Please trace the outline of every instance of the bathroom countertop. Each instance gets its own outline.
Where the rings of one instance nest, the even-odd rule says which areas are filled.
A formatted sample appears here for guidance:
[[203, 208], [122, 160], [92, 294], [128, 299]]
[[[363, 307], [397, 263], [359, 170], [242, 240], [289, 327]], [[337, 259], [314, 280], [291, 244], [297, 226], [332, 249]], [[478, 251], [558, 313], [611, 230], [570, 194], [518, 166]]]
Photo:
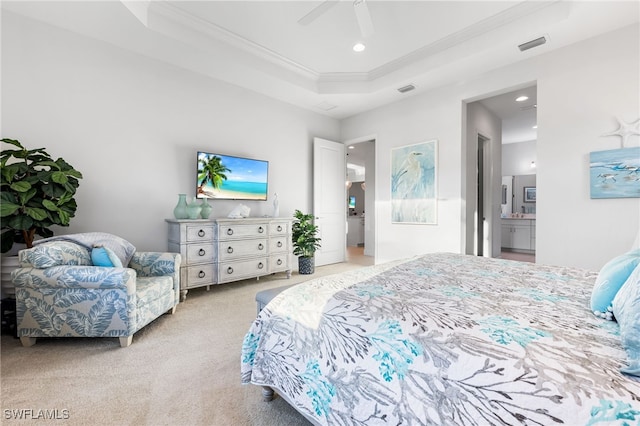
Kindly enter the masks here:
[[526, 219], [535, 220], [536, 218], [536, 214], [518, 214], [518, 215], [516, 218], [515, 216], [503, 217], [500, 219]]

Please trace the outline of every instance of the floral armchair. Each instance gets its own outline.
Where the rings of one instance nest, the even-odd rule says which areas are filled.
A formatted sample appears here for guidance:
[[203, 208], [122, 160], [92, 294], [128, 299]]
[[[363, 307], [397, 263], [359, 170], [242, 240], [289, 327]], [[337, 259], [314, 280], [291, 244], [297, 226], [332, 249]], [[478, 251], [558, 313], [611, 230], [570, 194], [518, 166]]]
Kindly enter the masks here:
[[[31, 249], [21, 250], [19, 254], [20, 267], [12, 273], [16, 294], [17, 333], [24, 347], [34, 345], [37, 337], [119, 337], [122, 348], [131, 345], [133, 334], [166, 312], [174, 313], [179, 300], [179, 274], [181, 258], [178, 253], [138, 252], [131, 245], [119, 253], [128, 267], [120, 267], [120, 262], [113, 267], [96, 266], [92, 263], [91, 246], [87, 246], [87, 239], [80, 238], [75, 241], [71, 238], [43, 242]], [[114, 236], [98, 234], [111, 242]]]

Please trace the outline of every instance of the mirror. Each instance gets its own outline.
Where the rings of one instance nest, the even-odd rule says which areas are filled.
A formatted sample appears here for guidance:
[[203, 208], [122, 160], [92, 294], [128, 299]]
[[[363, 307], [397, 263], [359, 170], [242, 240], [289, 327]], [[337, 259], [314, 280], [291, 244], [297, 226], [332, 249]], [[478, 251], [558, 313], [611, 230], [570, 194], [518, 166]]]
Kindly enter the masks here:
[[525, 175], [502, 176], [502, 215], [505, 216], [512, 213], [517, 213], [536, 214], [535, 192], [536, 184], [536, 174]]

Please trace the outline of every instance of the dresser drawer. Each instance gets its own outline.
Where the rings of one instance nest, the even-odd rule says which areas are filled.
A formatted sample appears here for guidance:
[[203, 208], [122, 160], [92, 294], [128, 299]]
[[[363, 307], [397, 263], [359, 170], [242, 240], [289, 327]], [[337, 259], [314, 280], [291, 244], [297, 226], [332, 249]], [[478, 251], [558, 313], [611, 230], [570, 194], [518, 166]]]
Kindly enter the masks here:
[[211, 241], [215, 238], [214, 231], [215, 227], [211, 225], [207, 225], [197, 226], [190, 225], [186, 227], [186, 239], [188, 243], [194, 242], [207, 241]]
[[219, 263], [218, 278], [218, 282], [220, 283], [239, 280], [244, 278], [253, 277], [264, 275], [269, 272], [268, 265], [268, 258], [262, 258], [252, 259], [243, 261], [227, 262], [223, 262]]
[[275, 253], [279, 252], [288, 251], [288, 246], [289, 236], [284, 236], [282, 237], [274, 237], [270, 238], [269, 243], [269, 253]]
[[181, 288], [188, 288], [199, 287], [203, 285], [212, 284], [216, 283], [216, 273], [215, 264], [211, 263], [207, 264], [196, 265], [185, 267], [183, 269], [186, 280], [181, 275]]
[[218, 257], [219, 261], [231, 260], [249, 256], [265, 256], [268, 254], [269, 250], [267, 239], [240, 240], [224, 241], [219, 242], [218, 249]]
[[278, 236], [280, 235], [285, 236], [289, 234], [289, 222], [284, 221], [282, 222], [274, 222], [269, 224], [269, 232], [271, 236]]
[[245, 224], [241, 225], [229, 224], [219, 224], [219, 233], [218, 237], [220, 241], [241, 238], [256, 237], [267, 236], [268, 232], [268, 225], [265, 223], [258, 223], [254, 224]]
[[283, 253], [279, 254], [270, 256], [269, 261], [270, 271], [271, 273], [276, 272], [285, 271], [291, 269], [289, 263], [289, 253]]
[[201, 263], [213, 262], [215, 258], [215, 251], [214, 247], [212, 243], [205, 243], [201, 244], [190, 244], [186, 246], [186, 264]]

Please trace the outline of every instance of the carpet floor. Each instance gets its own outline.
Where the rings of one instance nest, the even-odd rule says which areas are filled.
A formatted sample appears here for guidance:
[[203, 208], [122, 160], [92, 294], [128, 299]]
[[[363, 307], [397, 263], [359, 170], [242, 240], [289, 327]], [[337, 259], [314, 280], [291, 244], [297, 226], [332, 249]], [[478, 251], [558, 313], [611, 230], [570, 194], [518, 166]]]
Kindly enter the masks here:
[[164, 315], [134, 334], [132, 346], [120, 348], [118, 338], [40, 338], [33, 347], [22, 347], [19, 340], [7, 335], [2, 335], [0, 351], [2, 424], [20, 424], [35, 418], [41, 424], [100, 425], [309, 425], [306, 420], [278, 396], [272, 402], [263, 402], [260, 387], [240, 384], [240, 355], [243, 338], [256, 314], [255, 294], [262, 290], [291, 284], [363, 266], [353, 262], [317, 267], [314, 275], [299, 275], [295, 271], [290, 279], [280, 274], [216, 286], [191, 290], [174, 315]]

